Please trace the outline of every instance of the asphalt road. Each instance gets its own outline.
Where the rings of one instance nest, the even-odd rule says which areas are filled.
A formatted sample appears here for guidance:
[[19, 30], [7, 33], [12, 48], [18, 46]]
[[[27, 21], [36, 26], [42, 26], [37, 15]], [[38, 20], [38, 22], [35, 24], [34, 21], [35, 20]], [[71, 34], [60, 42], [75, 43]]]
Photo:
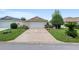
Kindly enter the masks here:
[[65, 44], [33, 44], [19, 43], [0, 43], [0, 50], [79, 50], [79, 44], [67, 44], [69, 43]]

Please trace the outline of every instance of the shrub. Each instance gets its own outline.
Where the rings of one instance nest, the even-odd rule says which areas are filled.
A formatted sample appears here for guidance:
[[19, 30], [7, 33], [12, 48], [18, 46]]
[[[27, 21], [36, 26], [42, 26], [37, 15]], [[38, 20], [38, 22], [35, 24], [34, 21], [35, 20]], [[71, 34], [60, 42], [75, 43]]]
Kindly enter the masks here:
[[50, 26], [45, 25], [45, 28], [53, 28], [53, 26], [52, 25], [48, 25]]
[[29, 27], [24, 25], [23, 24], [22, 28], [27, 29], [29, 29]]
[[48, 21], [47, 24], [46, 23], [45, 28], [53, 28], [53, 26], [51, 25], [49, 25]]
[[68, 30], [74, 30], [75, 26], [76, 26], [76, 22], [69, 22], [64, 25], [70, 29]]
[[64, 25], [69, 28], [68, 29], [66, 32], [67, 35], [73, 37], [74, 38], [78, 36], [77, 31], [75, 29], [76, 23], [74, 22], [70, 22]]
[[46, 23], [45, 28], [49, 28], [49, 23], [47, 21], [47, 25]]
[[66, 32], [67, 35], [74, 38], [78, 36], [77, 33], [77, 31], [75, 30], [70, 30], [72, 31], [68, 30]]
[[13, 23], [10, 25], [11, 29], [17, 29], [18, 25], [15, 23]]

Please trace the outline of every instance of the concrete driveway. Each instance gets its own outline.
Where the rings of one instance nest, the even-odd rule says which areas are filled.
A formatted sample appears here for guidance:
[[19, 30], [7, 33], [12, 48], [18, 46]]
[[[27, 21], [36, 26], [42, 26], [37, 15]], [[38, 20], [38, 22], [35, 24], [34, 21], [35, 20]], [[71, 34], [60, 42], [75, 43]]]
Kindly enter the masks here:
[[44, 29], [31, 29], [27, 30], [22, 34], [15, 39], [16, 40], [9, 41], [9, 42], [22, 43], [35, 43], [33, 44], [38, 43], [36, 44], [43, 43], [49, 43], [47, 44], [54, 43], [61, 43], [61, 42], [56, 40], [47, 30], [43, 28]]

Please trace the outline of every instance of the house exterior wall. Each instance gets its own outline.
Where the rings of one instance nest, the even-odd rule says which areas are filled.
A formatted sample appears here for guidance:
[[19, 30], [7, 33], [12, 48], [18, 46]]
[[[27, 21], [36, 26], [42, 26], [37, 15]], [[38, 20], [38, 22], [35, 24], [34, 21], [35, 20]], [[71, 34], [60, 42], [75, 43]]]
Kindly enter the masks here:
[[13, 23], [19, 24], [17, 25], [20, 26], [24, 24], [20, 21], [16, 21], [8, 20], [0, 20], [0, 28], [10, 28], [10, 24]]

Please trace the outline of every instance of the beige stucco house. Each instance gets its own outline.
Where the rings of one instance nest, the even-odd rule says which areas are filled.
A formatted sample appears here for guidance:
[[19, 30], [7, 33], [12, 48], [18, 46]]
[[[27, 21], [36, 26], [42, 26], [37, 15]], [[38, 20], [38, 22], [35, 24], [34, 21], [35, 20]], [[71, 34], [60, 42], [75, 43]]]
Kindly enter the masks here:
[[68, 18], [64, 18], [64, 21], [65, 23], [70, 22], [77, 22], [75, 23], [79, 24], [79, 17], [66, 17]]
[[22, 21], [22, 23], [30, 28], [44, 28], [47, 23], [47, 20], [44, 19], [37, 16], [35, 17], [34, 17], [28, 20], [24, 21]]
[[[64, 18], [64, 23], [73, 22], [77, 22], [75, 23], [79, 24], [79, 17], [68, 17]], [[62, 28], [66, 28], [63, 24], [62, 27]]]

